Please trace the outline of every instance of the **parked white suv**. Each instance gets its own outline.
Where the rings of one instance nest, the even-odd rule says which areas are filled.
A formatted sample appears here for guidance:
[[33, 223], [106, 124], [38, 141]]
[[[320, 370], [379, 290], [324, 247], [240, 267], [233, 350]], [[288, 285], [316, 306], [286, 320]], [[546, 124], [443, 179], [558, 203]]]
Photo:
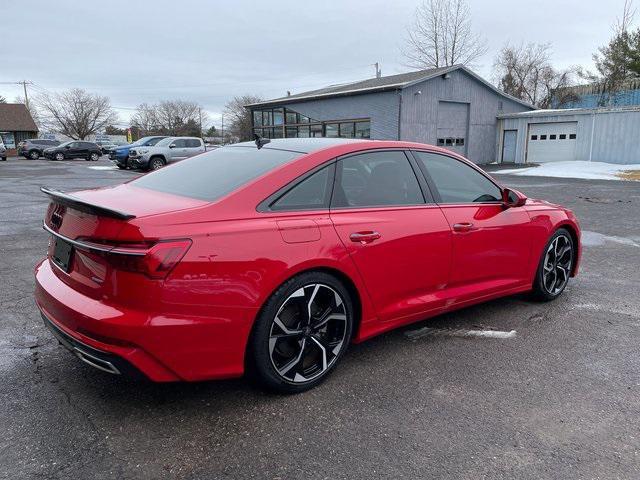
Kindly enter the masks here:
[[168, 137], [151, 146], [142, 146], [132, 148], [129, 152], [129, 165], [134, 168], [138, 168], [150, 170], [156, 170], [170, 163], [182, 160], [205, 152], [205, 146], [202, 138], [192, 137]]

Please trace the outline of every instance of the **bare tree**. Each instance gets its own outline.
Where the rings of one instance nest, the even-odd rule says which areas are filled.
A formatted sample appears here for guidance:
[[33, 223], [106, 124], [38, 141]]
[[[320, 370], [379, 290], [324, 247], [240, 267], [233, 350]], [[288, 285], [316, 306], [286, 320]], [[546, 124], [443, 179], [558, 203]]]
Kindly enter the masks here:
[[108, 125], [117, 122], [117, 116], [111, 107], [108, 97], [92, 94], [82, 89], [75, 88], [59, 94], [43, 94], [36, 98], [36, 102], [42, 114], [42, 121], [55, 131], [76, 140], [81, 140], [90, 135], [100, 132]]
[[473, 32], [471, 25], [471, 15], [469, 6], [466, 0], [425, 0], [416, 8], [414, 24], [408, 29], [406, 43], [403, 53], [408, 66], [421, 69], [450, 66], [458, 64], [471, 65], [487, 52], [486, 42], [480, 35]]
[[[566, 88], [572, 84], [575, 69], [557, 70], [551, 65], [550, 56], [551, 48], [549, 44], [522, 44], [518, 46], [505, 45], [501, 50], [494, 61], [494, 68], [497, 84], [504, 92], [541, 108], [547, 108], [551, 106], [555, 95], [560, 92], [567, 92]], [[562, 101], [569, 101], [565, 97]]]
[[143, 103], [137, 107], [136, 111], [131, 120], [131, 125], [136, 127], [145, 134], [155, 134], [160, 128], [160, 123], [156, 114], [156, 106], [150, 105]]
[[132, 125], [136, 127], [143, 133], [147, 135], [152, 134], [181, 135], [202, 136], [201, 131], [208, 119], [206, 114], [198, 104], [194, 102], [179, 100], [173, 100], [169, 101], [163, 101], [155, 105], [142, 104], [137, 107], [137, 110], [132, 119]]
[[262, 99], [258, 96], [248, 94], [241, 96], [237, 96], [227, 103], [225, 107], [224, 114], [228, 121], [229, 128], [227, 132], [241, 140], [250, 140], [252, 137], [252, 125], [251, 112], [244, 106], [262, 101]]
[[6, 103], [6, 98], [4, 96], [0, 95], [0, 103]]

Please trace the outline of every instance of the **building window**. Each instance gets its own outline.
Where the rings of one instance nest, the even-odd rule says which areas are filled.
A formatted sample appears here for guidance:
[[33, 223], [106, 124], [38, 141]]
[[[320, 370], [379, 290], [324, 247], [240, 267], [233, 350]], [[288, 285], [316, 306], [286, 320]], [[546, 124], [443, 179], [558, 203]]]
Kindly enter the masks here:
[[337, 123], [329, 123], [325, 124], [325, 136], [329, 138], [335, 138], [339, 136], [339, 124]]
[[298, 132], [298, 137], [301, 138], [308, 138], [310, 135], [310, 127], [308, 126], [299, 126], [298, 128], [297, 126]]
[[540, 135], [540, 140], [545, 140], [547, 139], [547, 135]]
[[298, 114], [295, 112], [288, 109], [286, 111], [286, 123], [289, 124], [294, 124], [299, 123], [297, 118]]
[[576, 139], [576, 134], [570, 134], [569, 137], [569, 139]]
[[354, 136], [355, 129], [354, 128], [354, 123], [350, 122], [348, 123], [340, 123], [339, 126], [339, 136], [342, 138], [353, 138]]
[[262, 124], [262, 113], [259, 111], [254, 111], [253, 114], [253, 120], [254, 126], [261, 126]]
[[455, 141], [455, 145], [458, 146], [464, 146], [465, 141], [464, 138], [456, 138]]
[[322, 137], [323, 135], [323, 129], [321, 124], [314, 124], [310, 126], [310, 137]]
[[555, 140], [557, 139], [557, 135], [555, 134], [551, 134], [549, 137], [550, 140]]
[[283, 125], [284, 123], [284, 112], [282, 108], [278, 108], [280, 109], [274, 109], [273, 112], [273, 124], [276, 125]]
[[370, 138], [370, 121], [366, 121], [362, 122], [356, 122], [355, 125], [355, 138], [366, 138], [366, 139]]
[[294, 127], [287, 126], [285, 129], [285, 134], [286, 138], [297, 138], [298, 136], [298, 127], [292, 126]]
[[567, 135], [565, 134], [560, 134], [559, 137], [560, 140], [565, 140], [567, 137]]
[[532, 141], [538, 140], [538, 136], [536, 135], [532, 135], [531, 138]]
[[445, 144], [445, 139], [443, 138], [438, 138], [437, 141], [437, 145], [440, 146], [444, 146]]
[[313, 119], [287, 108], [265, 108], [267, 109], [254, 110], [252, 116], [254, 133], [266, 138], [297, 138], [320, 137], [325, 136], [335, 138], [370, 138], [370, 121], [366, 119], [359, 120], [322, 122]]

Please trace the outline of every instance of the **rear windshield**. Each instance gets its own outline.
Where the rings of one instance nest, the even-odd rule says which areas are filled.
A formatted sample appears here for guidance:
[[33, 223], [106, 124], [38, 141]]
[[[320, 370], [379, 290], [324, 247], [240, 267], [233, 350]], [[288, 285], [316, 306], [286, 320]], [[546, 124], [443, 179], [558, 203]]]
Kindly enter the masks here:
[[260, 149], [249, 147], [234, 147], [230, 146], [217, 149], [180, 162], [172, 166], [146, 175], [131, 182], [135, 186], [172, 194], [208, 201], [213, 201], [227, 194], [261, 175], [302, 155], [302, 153], [264, 148]]

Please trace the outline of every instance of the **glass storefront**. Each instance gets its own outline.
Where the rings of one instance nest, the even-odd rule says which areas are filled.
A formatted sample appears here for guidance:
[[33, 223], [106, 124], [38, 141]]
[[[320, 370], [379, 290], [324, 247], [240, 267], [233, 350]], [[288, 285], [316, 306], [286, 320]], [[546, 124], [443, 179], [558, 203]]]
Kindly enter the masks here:
[[313, 137], [370, 138], [370, 119], [360, 119], [344, 121], [321, 122], [308, 117], [288, 108], [266, 108], [253, 111], [253, 122], [254, 132], [264, 138], [304, 138]]

